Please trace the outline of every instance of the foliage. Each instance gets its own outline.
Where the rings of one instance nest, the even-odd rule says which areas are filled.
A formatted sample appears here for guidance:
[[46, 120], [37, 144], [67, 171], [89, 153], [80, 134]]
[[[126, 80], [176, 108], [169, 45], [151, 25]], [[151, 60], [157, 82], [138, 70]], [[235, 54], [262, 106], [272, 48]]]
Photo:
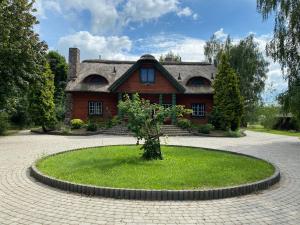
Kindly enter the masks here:
[[55, 111], [54, 96], [54, 88], [53, 75], [48, 64], [46, 64], [43, 72], [40, 77], [39, 81], [34, 84], [32, 88], [32, 93], [30, 107], [30, 112], [32, 116], [33, 122], [37, 125], [41, 125], [44, 132], [47, 132], [47, 128], [53, 129], [56, 123]]
[[120, 124], [120, 118], [117, 116], [115, 116], [109, 120], [108, 121], [106, 124], [106, 128], [110, 128], [115, 126], [119, 124]]
[[296, 118], [292, 117], [288, 117], [282, 116], [283, 117], [278, 117], [275, 123], [272, 128], [274, 129], [281, 130], [300, 130], [300, 123]]
[[214, 126], [211, 124], [202, 124], [198, 126], [198, 131], [199, 133], [208, 134], [214, 129]]
[[171, 51], [169, 52], [165, 55], [161, 55], [159, 59], [159, 62], [181, 62], [181, 57], [177, 54], [176, 54]]
[[272, 105], [268, 105], [270, 106], [260, 106], [257, 110], [258, 117], [258, 121], [257, 122], [265, 127], [265, 128], [272, 129], [276, 123], [277, 117], [278, 116], [280, 112], [280, 108], [278, 106]]
[[32, 124], [32, 116], [29, 109], [30, 103], [28, 96], [28, 95], [24, 94], [24, 96], [19, 96], [14, 99], [14, 106], [10, 109], [12, 109], [10, 113], [10, 120], [12, 124], [18, 126], [19, 128], [23, 128], [28, 127]]
[[268, 67], [269, 63], [265, 59], [263, 55], [260, 51], [258, 44], [254, 41], [254, 37], [255, 36], [251, 35], [240, 41], [239, 44], [232, 46], [229, 51], [229, 58], [230, 64], [237, 74], [239, 79], [240, 92], [244, 99], [245, 113], [243, 119], [245, 125], [250, 120], [255, 108], [256, 104], [261, 101], [261, 94], [264, 90], [265, 85], [265, 81], [267, 77]]
[[281, 130], [277, 130], [265, 128], [263, 126], [259, 125], [251, 125], [247, 127], [247, 129], [252, 131], [268, 133], [282, 135], [292, 136], [296, 137], [300, 137], [300, 132], [291, 131]]
[[56, 115], [58, 120], [61, 121], [64, 119], [65, 109], [65, 89], [67, 81], [67, 74], [68, 66], [64, 57], [57, 52], [55, 51], [50, 51], [47, 55], [47, 59], [50, 66], [51, 70], [54, 75], [54, 83], [55, 87], [54, 100], [56, 108], [55, 107]]
[[275, 172], [273, 166], [265, 161], [238, 155], [230, 154], [225, 152], [213, 151], [201, 148], [166, 146], [161, 146], [166, 160], [155, 160], [142, 162], [137, 152], [139, 146], [127, 145], [121, 146], [108, 146], [92, 148], [60, 154], [40, 160], [37, 164], [38, 169], [45, 174], [55, 178], [77, 183], [108, 187], [121, 188], [155, 189], [180, 190], [203, 189], [208, 188], [230, 186], [254, 182], [270, 176]]
[[38, 22], [36, 18], [33, 14], [33, 1], [19, 0], [14, 1], [8, 0], [2, 0], [0, 3], [0, 69], [0, 109], [6, 109], [11, 110], [11, 105], [9, 104], [14, 96], [21, 96], [27, 94], [29, 91], [31, 84], [38, 80], [43, 70], [45, 63], [45, 56], [47, 48], [46, 44], [40, 41], [38, 34], [34, 32], [34, 27]]
[[227, 136], [225, 137], [241, 137], [245, 135], [239, 130], [234, 131], [230, 130], [227, 130], [225, 135]]
[[251, 120], [251, 118], [253, 115], [255, 107], [261, 100], [261, 94], [264, 90], [268, 69], [268, 63], [265, 59], [259, 48], [258, 43], [254, 41], [254, 36], [250, 35], [243, 40], [236, 44], [232, 44], [230, 38], [228, 37], [225, 42], [218, 40], [214, 34], [210, 40], [206, 42], [206, 44], [204, 48], [206, 57], [211, 63], [212, 59], [216, 65], [220, 62], [220, 59], [222, 52], [227, 54], [229, 59], [230, 65], [235, 71], [238, 76], [240, 92], [244, 99], [245, 114], [242, 119], [244, 125]]
[[83, 127], [84, 126], [84, 122], [80, 119], [72, 119], [70, 122], [71, 128], [74, 129], [79, 129]]
[[[288, 90], [281, 97], [281, 102], [287, 112], [292, 112], [300, 121], [300, 71], [300, 4], [300, 0], [257, 0], [257, 7], [264, 19], [267, 19], [269, 15], [273, 15], [275, 12], [275, 24], [273, 38], [267, 46], [267, 54], [273, 58], [273, 59], [281, 64], [282, 71], [287, 79], [289, 84]], [[286, 107], [287, 104], [290, 107]]]
[[208, 122], [213, 125], [216, 129], [219, 129], [226, 130], [226, 125], [224, 119], [223, 121], [223, 116], [219, 108], [215, 107], [214, 106], [211, 112], [208, 117]]
[[7, 129], [8, 129], [9, 125], [8, 114], [5, 112], [0, 112], [0, 135], [4, 134]]
[[240, 91], [238, 85], [238, 80], [237, 76], [231, 67], [229, 63], [228, 58], [225, 54], [222, 54], [220, 63], [218, 66], [218, 71], [216, 75], [216, 78], [213, 84], [214, 90], [214, 105], [213, 110], [218, 113], [220, 118], [222, 122], [221, 127], [218, 127], [219, 124], [213, 124], [216, 128], [220, 128], [226, 130], [230, 129], [232, 130], [236, 130], [239, 128], [242, 115], [243, 115], [243, 100], [240, 94]]
[[183, 129], [190, 129], [192, 125], [191, 121], [189, 119], [183, 118], [182, 119], [178, 119], [177, 124], [177, 126]]
[[160, 141], [159, 137], [163, 135], [160, 130], [160, 125], [163, 124], [164, 120], [173, 116], [182, 117], [184, 113], [190, 113], [190, 110], [185, 110], [183, 106], [175, 106], [167, 108], [157, 104], [151, 104], [150, 101], [140, 98], [138, 94], [133, 94], [131, 100], [128, 95], [125, 96], [125, 100], [119, 102], [118, 107], [120, 111], [121, 115], [120, 114], [121, 119], [126, 119], [129, 130], [133, 132], [137, 139], [137, 143], [143, 139], [145, 140], [144, 144], [141, 149], [143, 150], [143, 158], [148, 160], [155, 159], [163, 159], [160, 146]]
[[88, 132], [89, 131], [93, 132], [97, 131], [98, 128], [96, 123], [91, 122], [89, 121], [86, 128]]

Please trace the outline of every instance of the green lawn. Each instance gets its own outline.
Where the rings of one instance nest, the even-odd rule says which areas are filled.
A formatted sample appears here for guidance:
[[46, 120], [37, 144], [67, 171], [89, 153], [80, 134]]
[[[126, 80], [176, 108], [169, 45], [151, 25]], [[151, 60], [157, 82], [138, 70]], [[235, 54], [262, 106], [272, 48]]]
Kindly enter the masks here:
[[221, 152], [211, 151], [199, 148], [162, 146], [164, 160], [150, 161], [145, 161], [140, 158], [141, 150], [139, 150], [140, 146], [110, 146], [104, 147], [91, 148], [57, 155], [42, 159], [37, 163], [37, 167], [45, 174], [64, 180], [78, 183], [109, 187], [126, 188], [155, 189], [171, 189], [175, 190], [184, 189], [198, 189], [236, 185], [257, 181], [272, 175], [274, 171], [273, 166], [264, 161], [242, 156], [235, 155]]
[[261, 132], [269, 133], [273, 134], [284, 135], [291, 136], [300, 137], [300, 132], [289, 131], [281, 130], [268, 129], [263, 127], [264, 126], [258, 125], [250, 125], [247, 129], [247, 130]]

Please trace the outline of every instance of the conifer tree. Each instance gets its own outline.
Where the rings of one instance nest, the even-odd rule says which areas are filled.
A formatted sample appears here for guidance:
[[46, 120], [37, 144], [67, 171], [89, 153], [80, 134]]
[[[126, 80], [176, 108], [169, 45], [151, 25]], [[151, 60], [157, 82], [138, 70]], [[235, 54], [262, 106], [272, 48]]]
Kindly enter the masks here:
[[30, 108], [33, 120], [36, 125], [41, 125], [44, 132], [48, 132], [48, 128], [53, 128], [56, 122], [55, 112], [54, 95], [55, 88], [54, 83], [54, 76], [52, 72], [48, 63], [47, 63], [43, 72], [40, 77], [40, 80], [36, 83], [32, 89], [31, 103]]
[[233, 69], [230, 66], [229, 61], [227, 56], [223, 52], [220, 62], [218, 66], [218, 71], [216, 75], [216, 78], [213, 85], [214, 89], [214, 105], [213, 112], [214, 116], [218, 118], [214, 125], [218, 128], [226, 130], [230, 129], [232, 130], [236, 130], [239, 128], [243, 111], [243, 100], [240, 93], [239, 84], [237, 76]]

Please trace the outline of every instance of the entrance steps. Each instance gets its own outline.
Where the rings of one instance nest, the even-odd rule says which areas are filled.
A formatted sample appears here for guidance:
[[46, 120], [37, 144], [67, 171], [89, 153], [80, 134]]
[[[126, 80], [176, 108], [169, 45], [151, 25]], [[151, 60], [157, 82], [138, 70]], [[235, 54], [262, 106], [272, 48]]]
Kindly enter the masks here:
[[[161, 130], [161, 131], [164, 135], [171, 136], [188, 136], [192, 134], [189, 131], [185, 130], [184, 130], [174, 125], [162, 125]], [[101, 132], [102, 134], [113, 135], [127, 135], [132, 136], [133, 134], [128, 129], [125, 125], [116, 125], [116, 126], [106, 129]]]

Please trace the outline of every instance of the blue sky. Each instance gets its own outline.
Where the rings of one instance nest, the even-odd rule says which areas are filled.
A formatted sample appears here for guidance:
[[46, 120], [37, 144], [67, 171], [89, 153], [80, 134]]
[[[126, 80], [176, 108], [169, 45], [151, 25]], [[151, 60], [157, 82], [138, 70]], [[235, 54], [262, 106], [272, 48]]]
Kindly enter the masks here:
[[[149, 53], [157, 57], [172, 50], [182, 56], [183, 61], [204, 61], [203, 47], [207, 39], [214, 33], [221, 39], [229, 34], [236, 42], [253, 32], [260, 48], [264, 52], [265, 44], [271, 39], [274, 23], [274, 18], [264, 21], [256, 9], [256, 0], [250, 0], [122, 0], [38, 0], [36, 4], [37, 13], [40, 23], [36, 28], [42, 39], [48, 43], [50, 49], [56, 50], [67, 57], [68, 47], [80, 47], [82, 59], [93, 58], [100, 58], [104, 59], [137, 60], [142, 54]], [[286, 83], [282, 78], [279, 65], [269, 59], [270, 63], [266, 90], [264, 97], [266, 102], [273, 102], [276, 95], [286, 88]]]

